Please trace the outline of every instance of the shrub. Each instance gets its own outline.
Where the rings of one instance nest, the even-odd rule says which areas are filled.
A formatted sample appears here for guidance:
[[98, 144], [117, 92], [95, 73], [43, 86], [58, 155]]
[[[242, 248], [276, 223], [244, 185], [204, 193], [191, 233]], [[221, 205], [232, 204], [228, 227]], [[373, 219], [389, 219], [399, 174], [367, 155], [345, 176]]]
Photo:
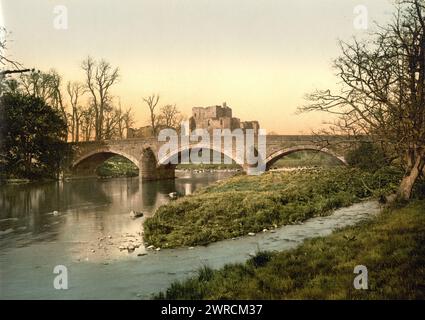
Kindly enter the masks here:
[[388, 165], [385, 155], [381, 148], [370, 142], [362, 142], [354, 149], [349, 151], [346, 157], [348, 163], [353, 166], [367, 171], [374, 172], [380, 168]]

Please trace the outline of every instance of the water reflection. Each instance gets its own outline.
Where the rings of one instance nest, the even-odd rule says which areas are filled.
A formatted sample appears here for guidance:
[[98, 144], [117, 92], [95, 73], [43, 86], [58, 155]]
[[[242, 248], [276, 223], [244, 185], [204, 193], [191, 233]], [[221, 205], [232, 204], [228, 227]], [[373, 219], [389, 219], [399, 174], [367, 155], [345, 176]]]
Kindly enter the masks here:
[[208, 173], [201, 173], [181, 172], [176, 180], [142, 182], [137, 178], [124, 178], [104, 180], [92, 179], [19, 185], [12, 185], [2, 186], [0, 190], [0, 249], [4, 250], [43, 243], [61, 243], [65, 249], [84, 259], [89, 253], [104, 254], [109, 255], [112, 246], [116, 252], [119, 239], [130, 235], [137, 236], [141, 231], [143, 219], [132, 220], [128, 214], [132, 210], [142, 211], [146, 216], [150, 216], [159, 206], [169, 201], [169, 193], [176, 191], [181, 194], [190, 194], [198, 188], [227, 177], [233, 174], [224, 172]]

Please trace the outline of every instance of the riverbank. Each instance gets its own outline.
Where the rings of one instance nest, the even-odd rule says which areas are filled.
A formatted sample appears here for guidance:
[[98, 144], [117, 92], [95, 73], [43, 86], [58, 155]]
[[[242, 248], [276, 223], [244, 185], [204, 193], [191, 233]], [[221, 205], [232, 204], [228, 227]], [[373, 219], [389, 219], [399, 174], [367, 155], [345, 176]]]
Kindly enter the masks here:
[[155, 247], [168, 248], [187, 246], [204, 245], [221, 240], [255, 234], [259, 232], [271, 232], [279, 226], [291, 224], [298, 224], [312, 217], [328, 215], [332, 210], [352, 204], [370, 197], [378, 197], [393, 192], [397, 187], [399, 176], [395, 169], [385, 168], [373, 174], [352, 168], [335, 168], [331, 169], [298, 170], [291, 172], [269, 172], [260, 176], [238, 176], [216, 183], [197, 192], [190, 196], [181, 198], [159, 208], [154, 215], [146, 220], [144, 224], [144, 242]]
[[[197, 276], [180, 282], [173, 283], [165, 292], [158, 294], [155, 298], [178, 299], [425, 299], [425, 201], [418, 200], [403, 208], [385, 210], [373, 220], [361, 223], [355, 226], [345, 228], [325, 237], [308, 240], [296, 249], [280, 253], [260, 252], [246, 263], [227, 265], [217, 271], [207, 267], [200, 268]], [[353, 287], [354, 269], [358, 265], [365, 265], [368, 270], [368, 290], [357, 290]]]

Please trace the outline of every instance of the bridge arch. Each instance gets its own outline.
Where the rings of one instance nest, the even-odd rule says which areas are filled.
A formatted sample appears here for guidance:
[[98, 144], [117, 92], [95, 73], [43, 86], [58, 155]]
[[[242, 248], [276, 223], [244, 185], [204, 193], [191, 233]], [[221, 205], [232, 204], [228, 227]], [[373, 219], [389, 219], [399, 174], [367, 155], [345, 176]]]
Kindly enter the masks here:
[[110, 158], [116, 155], [121, 156], [131, 161], [140, 171], [140, 160], [133, 155], [118, 149], [108, 147], [106, 148], [99, 148], [82, 154], [77, 157], [77, 159], [72, 162], [70, 166], [70, 169], [73, 174], [90, 175], [94, 175], [97, 167]]
[[195, 149], [201, 149], [219, 153], [223, 156], [227, 157], [233, 160], [237, 164], [243, 168], [244, 166], [244, 158], [238, 158], [236, 153], [234, 156], [233, 151], [229, 151], [227, 150], [214, 148], [213, 146], [209, 145], [190, 145], [188, 146], [181, 146], [177, 149], [173, 150], [169, 153], [158, 159], [158, 165], [161, 166], [165, 165], [170, 164], [170, 161], [176, 157], [180, 157], [183, 152], [190, 152]]
[[323, 153], [337, 159], [341, 164], [348, 165], [344, 157], [337, 154], [329, 149], [318, 146], [312, 145], [301, 145], [299, 146], [295, 146], [281, 149], [270, 154], [266, 159], [266, 170], [270, 169], [272, 165], [280, 159], [290, 154], [301, 151], [315, 151]]

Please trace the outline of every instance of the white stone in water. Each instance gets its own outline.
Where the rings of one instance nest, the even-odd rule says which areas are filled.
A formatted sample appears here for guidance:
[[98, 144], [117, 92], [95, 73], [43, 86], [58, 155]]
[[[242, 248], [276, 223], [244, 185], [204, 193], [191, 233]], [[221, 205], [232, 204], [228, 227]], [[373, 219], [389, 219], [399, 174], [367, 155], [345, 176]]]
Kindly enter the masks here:
[[55, 216], [58, 216], [59, 214], [59, 212], [55, 210], [56, 211], [54, 211], [51, 213]]
[[154, 249], [157, 251], [160, 251], [162, 249], [158, 247], [159, 248]]
[[139, 212], [132, 210], [130, 212], [130, 217], [134, 219], [134, 218], [138, 218], [143, 216], [143, 213], [141, 212]]
[[248, 235], [251, 236], [255, 236], [255, 233], [251, 232], [249, 232]]
[[155, 249], [154, 245], [151, 245], [146, 248], [148, 249]]

